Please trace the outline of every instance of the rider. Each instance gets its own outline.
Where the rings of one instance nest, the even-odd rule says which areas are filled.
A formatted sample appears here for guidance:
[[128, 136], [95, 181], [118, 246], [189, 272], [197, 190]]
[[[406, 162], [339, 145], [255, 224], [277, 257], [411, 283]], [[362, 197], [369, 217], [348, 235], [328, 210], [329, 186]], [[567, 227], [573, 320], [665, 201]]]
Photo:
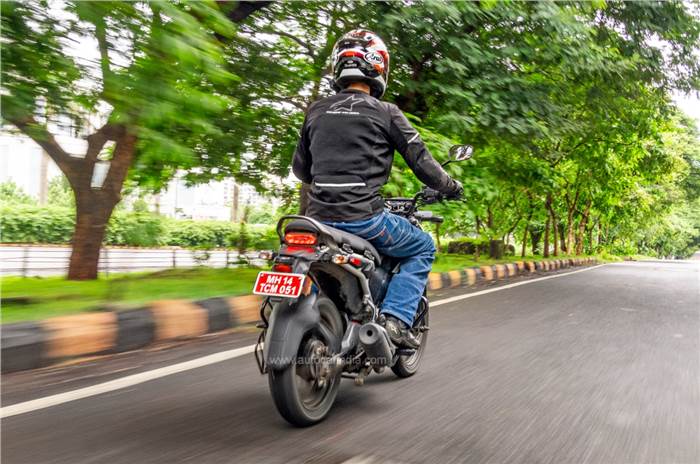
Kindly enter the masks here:
[[410, 168], [423, 183], [451, 198], [460, 198], [463, 192], [462, 184], [450, 177], [432, 157], [419, 135], [396, 105], [379, 100], [385, 92], [389, 71], [389, 55], [385, 44], [375, 33], [365, 30], [353, 30], [341, 37], [335, 45], [332, 54], [332, 85], [337, 94], [314, 102], [308, 109], [293, 161], [293, 172], [303, 183], [310, 184], [309, 202], [306, 214], [331, 226], [359, 236], [370, 242], [380, 253], [400, 260], [400, 269], [390, 282], [380, 312], [388, 334], [397, 346], [416, 348], [419, 343], [410, 330], [434, 260], [436, 250], [431, 237], [404, 218], [386, 211], [379, 190], [388, 180], [395, 150], [401, 154]]

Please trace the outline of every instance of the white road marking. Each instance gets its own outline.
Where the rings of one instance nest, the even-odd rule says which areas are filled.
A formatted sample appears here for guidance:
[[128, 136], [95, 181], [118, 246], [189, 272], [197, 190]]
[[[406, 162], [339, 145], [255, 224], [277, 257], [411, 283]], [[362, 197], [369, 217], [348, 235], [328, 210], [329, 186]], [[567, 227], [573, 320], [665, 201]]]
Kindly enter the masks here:
[[604, 263], [596, 266], [569, 272], [548, 276], [528, 280], [505, 285], [494, 288], [447, 298], [433, 302], [430, 302], [430, 307], [434, 307], [482, 295], [519, 286], [533, 283], [545, 280], [552, 279], [587, 271], [595, 269], [605, 265]]
[[359, 455], [342, 462], [341, 464], [375, 464], [379, 463], [386, 464], [401, 464], [399, 461], [387, 460], [385, 458], [381, 458], [377, 456], [367, 456]]
[[[27, 413], [106, 393], [136, 385], [167, 376], [232, 359], [246, 355], [253, 352], [255, 346], [252, 345], [216, 353], [176, 364], [128, 376], [118, 379], [70, 391], [7, 406], [0, 408], [0, 419]], [[457, 301], [519, 286], [587, 271], [603, 266], [600, 265], [570, 272], [537, 278], [480, 291], [456, 296], [435, 301], [430, 303], [431, 307], [447, 304]]]
[[99, 384], [16, 404], [0, 408], [0, 418], [5, 418], [46, 408], [129, 387], [167, 376], [239, 357], [253, 352], [254, 344], [245, 347], [224, 351], [176, 364], [128, 376]]

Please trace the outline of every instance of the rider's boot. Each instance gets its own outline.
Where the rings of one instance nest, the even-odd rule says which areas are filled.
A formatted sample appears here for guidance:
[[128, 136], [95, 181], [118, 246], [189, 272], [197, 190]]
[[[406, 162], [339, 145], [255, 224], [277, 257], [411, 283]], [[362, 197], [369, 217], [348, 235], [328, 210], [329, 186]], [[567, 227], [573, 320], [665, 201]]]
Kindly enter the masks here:
[[404, 322], [390, 315], [380, 315], [378, 322], [384, 326], [392, 342], [398, 347], [403, 348], [416, 349], [420, 346], [420, 342]]

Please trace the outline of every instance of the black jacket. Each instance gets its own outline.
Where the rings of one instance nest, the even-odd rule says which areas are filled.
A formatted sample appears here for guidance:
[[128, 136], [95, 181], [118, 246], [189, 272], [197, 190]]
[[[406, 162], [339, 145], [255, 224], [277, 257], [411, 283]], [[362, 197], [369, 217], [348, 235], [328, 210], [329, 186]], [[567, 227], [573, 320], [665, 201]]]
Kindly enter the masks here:
[[428, 186], [444, 193], [452, 193], [456, 188], [456, 184], [430, 154], [419, 135], [396, 105], [381, 101], [360, 91], [347, 89], [337, 94], [313, 103], [307, 113], [292, 164], [294, 173], [303, 183], [312, 184], [307, 215], [321, 220], [336, 221], [353, 221], [369, 218], [381, 212], [385, 205], [378, 191], [387, 182], [393, 160], [394, 150], [398, 151], [419, 179]]

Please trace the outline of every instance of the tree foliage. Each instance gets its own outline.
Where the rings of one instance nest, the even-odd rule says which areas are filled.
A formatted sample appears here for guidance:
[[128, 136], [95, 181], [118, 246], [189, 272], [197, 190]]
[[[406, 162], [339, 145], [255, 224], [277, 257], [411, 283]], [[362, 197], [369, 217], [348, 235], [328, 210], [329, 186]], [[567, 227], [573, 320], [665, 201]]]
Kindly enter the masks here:
[[[81, 1], [56, 4], [41, 0], [29, 2], [2, 2], [3, 45], [2, 50], [3, 118], [40, 144], [67, 177], [76, 198], [76, 225], [68, 278], [87, 279], [96, 277], [99, 252], [109, 218], [120, 197], [128, 173], [139, 184], [158, 189], [180, 169], [189, 171], [211, 165], [236, 166], [246, 148], [242, 135], [250, 131], [253, 124], [239, 98], [226, 90], [241, 79], [226, 68], [221, 41], [233, 35], [235, 28], [225, 12], [238, 19], [246, 18], [238, 9], [223, 11], [216, 2], [115, 2]], [[78, 156], [66, 152], [51, 132], [60, 121], [67, 119], [86, 136], [88, 150]], [[80, 47], [91, 43], [95, 58], [83, 56], [83, 50], [70, 49], [76, 42]], [[229, 114], [239, 123], [220, 125], [218, 121], [230, 121]]]
[[[601, 250], [684, 256], [697, 244], [700, 160], [697, 129], [673, 106], [671, 94], [700, 90], [698, 2], [646, 2], [447, 2], [430, 0], [418, 2], [67, 2], [59, 15], [54, 4], [38, 0], [21, 3], [3, 2], [3, 118], [39, 142], [65, 173], [76, 196], [77, 226], [74, 243], [91, 245], [75, 254], [75, 262], [93, 259], [103, 236], [83, 233], [107, 222], [127, 177], [140, 186], [157, 191], [178, 171], [191, 183], [231, 177], [281, 198], [286, 211], [297, 203], [286, 180], [298, 130], [308, 104], [329, 93], [329, 56], [335, 39], [350, 28], [365, 27], [380, 33], [392, 52], [388, 97], [410, 116], [437, 158], [443, 158], [452, 143], [473, 143], [477, 148], [474, 160], [450, 169], [465, 185], [468, 202], [435, 209], [447, 217], [443, 232], [456, 236], [514, 241], [544, 253], [580, 253]], [[87, 137], [88, 149], [82, 158], [65, 153], [50, 134], [55, 122], [67, 117]], [[421, 187], [399, 158], [384, 193], [409, 195]], [[103, 160], [112, 163], [103, 188], [90, 186], [95, 166]], [[78, 38], [91, 44], [96, 59], [81, 59], [70, 46]], [[98, 112], [109, 115], [92, 128], [89, 115]]]

